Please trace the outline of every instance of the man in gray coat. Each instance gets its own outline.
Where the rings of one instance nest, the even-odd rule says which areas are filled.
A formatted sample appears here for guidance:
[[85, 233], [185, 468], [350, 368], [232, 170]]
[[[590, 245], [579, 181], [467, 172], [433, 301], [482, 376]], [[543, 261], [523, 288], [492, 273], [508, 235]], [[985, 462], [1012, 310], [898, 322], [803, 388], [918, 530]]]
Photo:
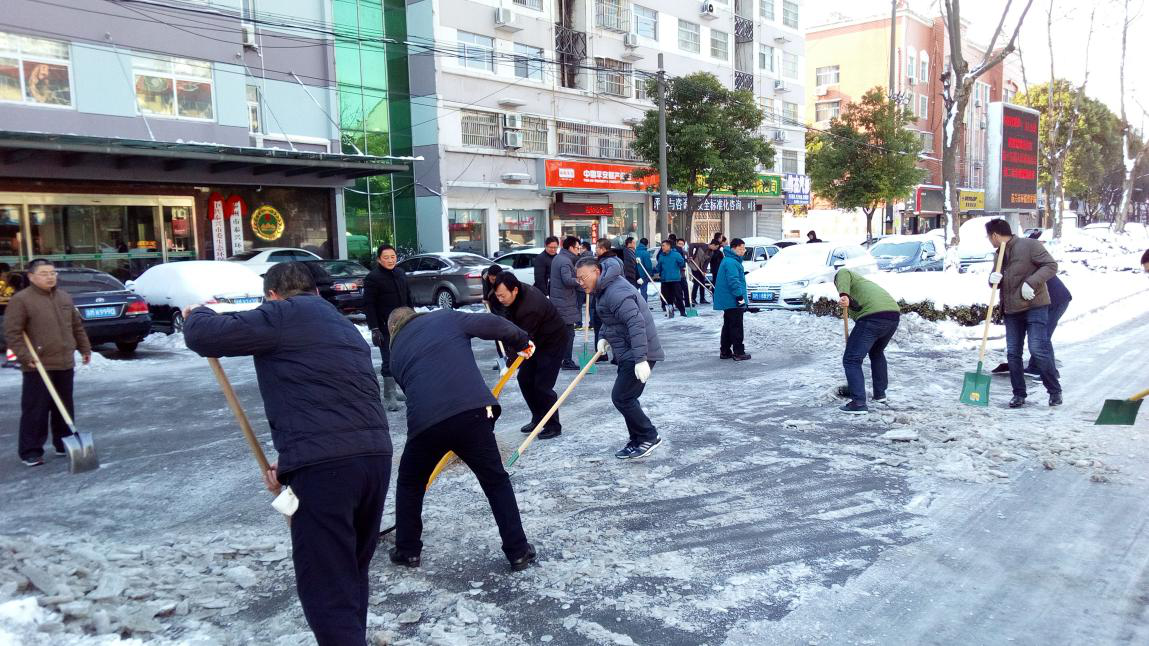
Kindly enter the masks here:
[[585, 258], [578, 261], [576, 268], [578, 284], [589, 294], [594, 294], [596, 312], [602, 323], [602, 337], [597, 348], [601, 352], [612, 351], [618, 363], [618, 372], [612, 392], [612, 401], [624, 418], [630, 438], [626, 446], [615, 453], [618, 459], [633, 459], [646, 457], [662, 443], [656, 429], [643, 410], [639, 400], [655, 364], [665, 358], [655, 327], [653, 317], [637, 289], [630, 285], [614, 267], [605, 273], [599, 259]]
[[565, 370], [579, 370], [580, 366], [572, 358], [574, 339], [574, 327], [581, 321], [582, 315], [579, 304], [578, 293], [579, 286], [576, 281], [574, 264], [578, 259], [581, 249], [578, 237], [568, 236], [563, 241], [562, 250], [552, 259], [549, 297], [568, 327], [568, 335], [562, 367]]
[[1023, 407], [1027, 396], [1022, 353], [1027, 336], [1031, 355], [1049, 395], [1049, 406], [1062, 405], [1062, 390], [1057, 372], [1053, 363], [1048, 326], [1050, 298], [1046, 283], [1057, 274], [1057, 263], [1039, 240], [1015, 237], [1008, 222], [1002, 219], [994, 219], [986, 223], [987, 236], [995, 249], [1005, 248], [1002, 271], [990, 273], [990, 284], [999, 288], [1007, 339], [1007, 359], [1013, 393], [1009, 408]]

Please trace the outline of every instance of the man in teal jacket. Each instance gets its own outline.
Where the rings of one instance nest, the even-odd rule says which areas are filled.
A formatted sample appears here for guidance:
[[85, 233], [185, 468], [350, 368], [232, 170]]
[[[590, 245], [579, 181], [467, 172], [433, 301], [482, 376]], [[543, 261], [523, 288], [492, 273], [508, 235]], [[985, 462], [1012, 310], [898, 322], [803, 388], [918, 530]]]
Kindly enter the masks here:
[[848, 386], [838, 394], [851, 397], [851, 401], [840, 407], [841, 411], [851, 414], [863, 414], [868, 412], [862, 363], [866, 356], [870, 358], [874, 402], [885, 402], [888, 383], [887, 361], [883, 352], [897, 330], [900, 319], [900, 307], [890, 294], [875, 283], [850, 270], [840, 269], [835, 276], [835, 285], [840, 295], [840, 306], [848, 309], [849, 317], [854, 320], [855, 324], [849, 335], [843, 357], [843, 363]]
[[640, 239], [635, 249], [638, 264], [642, 267], [638, 271], [638, 276], [639, 288], [644, 302], [648, 302], [648, 288], [652, 279], [653, 271], [654, 270], [648, 245], [648, 239], [644, 237]]
[[742, 263], [746, 245], [742, 239], [736, 238], [731, 241], [731, 245], [722, 249], [724, 257], [719, 266], [714, 287], [713, 300], [714, 310], [723, 312], [723, 323], [720, 340], [720, 358], [741, 361], [750, 359], [752, 355], [745, 353], [743, 318], [746, 311], [744, 305], [747, 295], [747, 287]]
[[686, 264], [683, 256], [674, 247], [670, 240], [662, 241], [661, 250], [656, 261], [654, 274], [659, 276], [662, 294], [669, 309], [671, 318], [673, 318], [675, 307], [684, 317], [686, 312], [682, 287], [683, 272]]

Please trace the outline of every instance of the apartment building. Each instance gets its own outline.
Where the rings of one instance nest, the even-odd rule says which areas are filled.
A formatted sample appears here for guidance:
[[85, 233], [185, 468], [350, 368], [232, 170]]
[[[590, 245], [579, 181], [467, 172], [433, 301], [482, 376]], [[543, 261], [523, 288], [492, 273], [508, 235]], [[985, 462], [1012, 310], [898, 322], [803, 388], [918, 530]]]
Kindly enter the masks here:
[[632, 152], [633, 125], [656, 105], [645, 84], [656, 73], [658, 53], [663, 53], [669, 77], [707, 70], [732, 87], [751, 90], [769, 114], [762, 128], [779, 149], [774, 169], [764, 169], [761, 191], [716, 197], [705, 204], [690, 233], [679, 216], [682, 199], [669, 199], [673, 231], [699, 240], [718, 229], [735, 235], [780, 234], [784, 202], [800, 202], [804, 185], [803, 46], [800, 5], [796, 0], [646, 0], [414, 0], [407, 7], [408, 38], [414, 43], [434, 43], [434, 51], [412, 51], [409, 59], [413, 154], [423, 157], [414, 166], [419, 245], [428, 250], [454, 250], [490, 254], [518, 246], [538, 246], [546, 236], [571, 234], [590, 239], [654, 235], [653, 180], [639, 172], [646, 164]]
[[[942, 138], [945, 113], [941, 75], [949, 66], [949, 40], [941, 18], [916, 12], [901, 3], [895, 23], [895, 95], [916, 117], [912, 127], [917, 130], [923, 144], [918, 166], [929, 174], [906, 203], [897, 207], [893, 220], [882, 223], [886, 233], [912, 232], [937, 227], [944, 201], [941, 174]], [[806, 107], [809, 120], [814, 127], [823, 128], [849, 102], [859, 100], [864, 93], [875, 86], [889, 87], [890, 17], [888, 13], [859, 19], [836, 21], [807, 29]], [[1020, 91], [1021, 77], [1017, 60], [1013, 55], [978, 79], [965, 116], [965, 127], [958, 134], [962, 143], [959, 154], [960, 213], [969, 216], [983, 213], [986, 178], [988, 103], [996, 101], [1009, 101]], [[974, 66], [984, 58], [985, 49], [966, 40], [964, 56]]]

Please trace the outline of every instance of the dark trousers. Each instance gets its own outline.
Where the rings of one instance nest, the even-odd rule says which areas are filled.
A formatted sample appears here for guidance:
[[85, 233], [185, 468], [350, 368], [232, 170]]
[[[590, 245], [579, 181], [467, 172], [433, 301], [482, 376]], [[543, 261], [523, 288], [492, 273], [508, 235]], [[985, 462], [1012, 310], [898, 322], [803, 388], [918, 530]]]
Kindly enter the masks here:
[[304, 467], [290, 473], [287, 479], [300, 504], [290, 523], [293, 558], [297, 590], [306, 619], [320, 646], [365, 645], [369, 591], [369, 566], [376, 549], [391, 469], [391, 455], [373, 455], [346, 458]]
[[400, 463], [397, 481], [396, 516], [396, 547], [402, 556], [420, 555], [423, 544], [421, 540], [422, 527], [421, 512], [428, 479], [439, 461], [449, 451], [453, 451], [474, 473], [488, 500], [500, 532], [503, 552], [511, 561], [527, 552], [527, 540], [523, 530], [515, 496], [509, 476], [503, 467], [500, 453], [493, 432], [495, 419], [489, 418], [485, 407], [461, 413], [436, 424], [408, 439]]
[[699, 304], [703, 304], [707, 303], [706, 296], [705, 278], [704, 274], [698, 271], [693, 271], [693, 276], [694, 282], [691, 293], [692, 299]]
[[639, 288], [641, 292], [642, 296], [644, 302], [648, 302], [648, 288], [650, 284], [650, 280], [649, 277], [645, 275], [641, 278], [642, 282]]
[[720, 338], [720, 352], [725, 353], [731, 353], [736, 355], [745, 354], [744, 339], [744, 327], [743, 322], [745, 309], [738, 307], [723, 311], [723, 323]]
[[[1052, 337], [1058, 325], [1060, 319], [1068, 308], [1069, 302], [1054, 305], [1050, 305], [1047, 320], [1048, 334], [1050, 338], [1049, 352], [1050, 356], [1050, 361], [1054, 375], [1060, 380], [1060, 376], [1056, 363], [1055, 352], [1051, 342]], [[1037, 366], [1032, 351], [1025, 370], [1027, 372], [1038, 372]]]
[[563, 353], [563, 361], [567, 361], [569, 360], [573, 362], [572, 358], [575, 334], [575, 328], [573, 324], [567, 326], [567, 336], [565, 346]]
[[[635, 362], [631, 360], [624, 360], [619, 362], [617, 375], [612, 391], [612, 402], [624, 418], [631, 443], [637, 444], [646, 441], [654, 441], [659, 437], [656, 429], [641, 407], [640, 398], [646, 385], [639, 381], [634, 374]], [[650, 360], [649, 365], [653, 371], [656, 362]]]
[[661, 290], [664, 300], [665, 298], [664, 309], [668, 306], [679, 310], [680, 314], [685, 315], [684, 294], [681, 282], [661, 282]]
[[[23, 377], [18, 447], [19, 456], [23, 461], [43, 457], [43, 446], [48, 437], [50, 427], [53, 447], [58, 451], [64, 451], [62, 438], [71, 435], [71, 431], [56, 406], [39, 373], [35, 370], [23, 372]], [[73, 392], [73, 369], [66, 370], [47, 370], [49, 377], [69, 414], [74, 417]]]
[[884, 351], [899, 325], [899, 319], [876, 318], [869, 316], [857, 321], [850, 332], [843, 357], [843, 364], [852, 400], [863, 405], [867, 402], [862, 362], [868, 356], [870, 360], [873, 392], [875, 398], [880, 398], [884, 396], [888, 387], [888, 369]]
[[381, 343], [379, 349], [382, 362], [381, 369], [381, 375], [384, 377], [393, 377], [390, 366], [390, 340], [388, 331], [385, 326], [380, 328], [382, 336]]
[[[537, 425], [546, 413], [557, 400], [557, 395], [554, 389], [563, 359], [561, 352], [552, 349], [551, 351], [539, 351], [530, 359], [523, 362], [518, 372], [517, 378], [520, 389], [531, 413], [531, 425]], [[546, 428], [562, 430], [558, 410], [547, 423]]]
[[1048, 325], [1049, 306], [1040, 306], [1018, 313], [1004, 315], [1007, 341], [1007, 358], [1013, 395], [1024, 398], [1027, 394], [1022, 357], [1023, 346], [1027, 338], [1030, 352], [1047, 392], [1052, 395], [1061, 394], [1062, 390], [1053, 360], [1053, 356]]
[[679, 282], [679, 288], [681, 292], [682, 301], [689, 306], [693, 306], [692, 302], [689, 299], [690, 295], [690, 291], [687, 280], [686, 274], [686, 270], [683, 270], [682, 276]]

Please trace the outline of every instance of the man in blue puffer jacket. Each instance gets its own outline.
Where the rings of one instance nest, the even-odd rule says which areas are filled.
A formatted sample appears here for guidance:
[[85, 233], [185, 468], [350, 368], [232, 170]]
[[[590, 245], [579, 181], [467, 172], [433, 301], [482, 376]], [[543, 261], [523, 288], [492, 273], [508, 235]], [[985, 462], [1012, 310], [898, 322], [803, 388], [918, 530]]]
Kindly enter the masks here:
[[369, 583], [368, 571], [377, 543], [390, 472], [392, 447], [369, 346], [357, 328], [318, 294], [311, 273], [297, 262], [273, 265], [264, 278], [265, 302], [253, 311], [219, 314], [202, 306], [185, 313], [184, 339], [188, 348], [206, 357], [253, 356], [257, 379], [279, 462], [264, 476], [269, 490], [278, 491], [280, 482], [289, 485], [300, 503], [290, 522], [297, 590], [306, 619], [320, 646], [365, 645]]
[[670, 317], [673, 318], [675, 307], [685, 317], [686, 311], [684, 301], [684, 295], [681, 287], [686, 263], [684, 258], [673, 245], [670, 239], [662, 242], [661, 250], [656, 260], [654, 273], [659, 277], [663, 297], [670, 311]]
[[747, 287], [742, 264], [745, 251], [745, 242], [735, 237], [729, 247], [723, 248], [724, 257], [718, 269], [713, 297], [715, 311], [723, 311], [723, 323], [720, 340], [720, 359], [747, 360], [752, 357], [745, 352], [743, 318], [746, 310], [744, 306], [747, 295]]

